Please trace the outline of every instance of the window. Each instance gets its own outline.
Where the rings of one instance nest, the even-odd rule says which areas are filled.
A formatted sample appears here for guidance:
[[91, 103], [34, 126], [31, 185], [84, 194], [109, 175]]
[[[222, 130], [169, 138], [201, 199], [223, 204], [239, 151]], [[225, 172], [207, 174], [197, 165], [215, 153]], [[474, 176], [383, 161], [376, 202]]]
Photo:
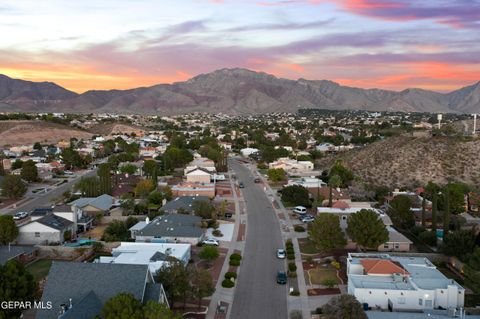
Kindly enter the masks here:
[[40, 237], [40, 232], [35, 232], [35, 237]]
[[384, 244], [384, 249], [388, 249], [389, 248], [389, 244], [387, 243]]
[[395, 249], [399, 249], [400, 247], [399, 243], [395, 243]]
[[405, 304], [406, 302], [406, 301], [405, 297], [399, 297], [398, 300], [398, 304]]
[[423, 304], [423, 299], [419, 298], [419, 305], [422, 306]]

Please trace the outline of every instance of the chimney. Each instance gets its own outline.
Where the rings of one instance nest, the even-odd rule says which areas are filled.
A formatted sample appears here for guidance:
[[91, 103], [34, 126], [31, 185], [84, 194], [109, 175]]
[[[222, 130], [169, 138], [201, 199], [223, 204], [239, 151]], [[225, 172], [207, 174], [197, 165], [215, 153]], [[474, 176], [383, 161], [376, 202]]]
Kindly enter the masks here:
[[148, 216], [147, 216], [145, 221], [147, 225], [149, 224], [150, 220]]

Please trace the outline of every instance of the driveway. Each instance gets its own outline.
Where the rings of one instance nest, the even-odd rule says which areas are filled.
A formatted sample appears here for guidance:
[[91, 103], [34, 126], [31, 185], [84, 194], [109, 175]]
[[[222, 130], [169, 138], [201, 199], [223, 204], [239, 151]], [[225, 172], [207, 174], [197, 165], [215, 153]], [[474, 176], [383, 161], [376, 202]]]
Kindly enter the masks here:
[[287, 319], [287, 286], [276, 284], [276, 274], [278, 270], [285, 270], [286, 266], [284, 261], [276, 258], [276, 249], [283, 247], [279, 224], [270, 199], [266, 196], [262, 185], [254, 184], [254, 178], [250, 170], [235, 160], [231, 160], [230, 164], [237, 177], [238, 182], [243, 182], [245, 186], [242, 190], [247, 210], [247, 228], [246, 242], [236, 288], [235, 295], [230, 317], [234, 319], [258, 318], [267, 319]]

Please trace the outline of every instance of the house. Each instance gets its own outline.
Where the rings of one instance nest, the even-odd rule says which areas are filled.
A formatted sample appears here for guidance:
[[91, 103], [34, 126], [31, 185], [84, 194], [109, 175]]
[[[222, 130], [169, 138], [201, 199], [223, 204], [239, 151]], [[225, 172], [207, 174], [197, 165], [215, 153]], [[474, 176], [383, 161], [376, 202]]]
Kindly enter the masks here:
[[171, 187], [173, 196], [175, 197], [182, 196], [200, 196], [215, 197], [215, 183], [199, 183], [183, 182], [185, 183], [180, 183]]
[[[73, 222], [67, 219], [51, 214], [46, 215], [46, 216], [33, 220], [29, 223], [22, 225], [18, 227], [19, 233], [15, 243], [22, 245], [39, 245], [55, 243], [62, 243], [65, 241], [65, 237], [71, 237], [75, 232], [75, 227]], [[67, 235], [69, 231], [71, 235]]]
[[107, 194], [103, 194], [95, 198], [89, 197], [80, 198], [68, 204], [68, 205], [72, 206], [72, 210], [77, 211], [83, 215], [95, 216], [100, 213], [101, 214], [106, 215], [115, 202], [115, 199], [111, 196]]
[[[381, 211], [372, 207], [367, 209], [372, 210], [375, 212], [385, 225], [389, 235], [388, 241], [381, 245], [376, 249], [379, 251], [389, 251], [406, 252], [410, 251], [410, 249], [412, 242], [406, 237], [402, 234], [395, 230], [392, 226], [392, 222], [389, 216]], [[340, 220], [340, 227], [345, 231], [348, 225], [348, 218], [353, 214], [358, 212], [362, 209], [366, 209], [362, 207], [336, 208], [334, 207], [317, 207], [317, 213], [326, 213], [333, 214], [338, 216]]]
[[210, 202], [209, 196], [182, 196], [174, 199], [166, 203], [160, 209], [165, 212], [170, 214], [175, 213], [182, 211], [186, 213], [193, 213], [194, 202], [205, 201]]
[[191, 254], [191, 244], [169, 243], [151, 243], [129, 242], [122, 242], [119, 247], [112, 249], [112, 256], [102, 256], [95, 262], [114, 264], [131, 264], [148, 265], [151, 273], [155, 274], [158, 270], [164, 266], [168, 266], [169, 262], [176, 261], [180, 261], [186, 266], [190, 260]]
[[207, 158], [201, 157], [196, 157], [198, 158], [194, 158], [194, 160], [189, 163], [184, 170], [184, 175], [187, 175], [188, 172], [193, 170], [196, 168], [202, 168], [211, 173], [216, 173], [216, 169], [214, 161]]
[[314, 188], [323, 187], [327, 185], [327, 184], [320, 179], [319, 178], [311, 177], [303, 177], [298, 179], [288, 180], [287, 186], [296, 185], [304, 187], [308, 189], [309, 188]]
[[366, 307], [377, 308], [393, 311], [418, 311], [432, 309], [441, 309], [460, 308], [464, 306], [465, 289], [453, 280], [445, 277], [426, 257], [399, 257], [386, 254], [373, 254], [349, 253], [347, 260], [348, 293], [355, 296], [358, 301]]
[[249, 157], [250, 155], [259, 153], [259, 149], [253, 148], [244, 148], [240, 150], [240, 154], [241, 153], [243, 157]]
[[177, 242], [184, 243], [188, 243], [195, 245], [202, 241], [205, 236], [205, 230], [201, 228], [202, 217], [180, 214], [168, 214], [157, 217], [151, 221], [148, 220], [140, 222], [130, 228], [132, 238], [139, 242], [175, 243]]
[[[318, 199], [317, 198], [319, 195], [322, 200], [323, 198], [322, 205], [327, 205], [328, 203], [329, 198], [330, 194], [330, 187], [325, 186], [321, 186], [320, 188], [316, 187], [312, 187], [306, 188], [314, 199]], [[351, 205], [351, 197], [349, 193], [348, 189], [336, 188], [332, 188], [332, 202], [335, 203], [335, 202], [340, 200], [345, 202], [350, 205]]]
[[309, 172], [313, 170], [314, 166], [314, 164], [310, 161], [299, 161], [285, 157], [286, 158], [280, 158], [276, 161], [269, 163], [269, 169], [277, 169], [281, 168], [285, 171], [290, 174], [300, 172]]
[[58, 205], [53, 208], [52, 213], [57, 216], [64, 218], [73, 222], [74, 224], [74, 229], [75, 233], [85, 232], [91, 228], [93, 224], [94, 219], [95, 218], [87, 214], [83, 212], [85, 211], [79, 209], [75, 209], [75, 206], [71, 205]]
[[130, 193], [131, 193], [133, 196], [135, 187], [142, 178], [139, 176], [126, 173], [115, 174], [115, 182], [112, 191], [112, 195], [117, 198], [120, 198], [123, 194]]
[[196, 183], [210, 183], [212, 174], [211, 173], [211, 172], [204, 168], [198, 167], [197, 167], [185, 173], [187, 182]]
[[4, 246], [0, 246], [0, 266], [4, 265], [9, 261], [15, 259], [24, 264], [34, 260], [37, 256], [38, 248], [30, 246], [6, 245]]
[[138, 300], [145, 303], [150, 300], [161, 303], [167, 303], [164, 290], [160, 283], [155, 283], [154, 278], [147, 265], [111, 264], [64, 262], [54, 261], [51, 266], [43, 292], [41, 300], [45, 305], [51, 301], [52, 309], [38, 309], [36, 319], [59, 319], [94, 318], [98, 316], [107, 300], [121, 293], [130, 293]]

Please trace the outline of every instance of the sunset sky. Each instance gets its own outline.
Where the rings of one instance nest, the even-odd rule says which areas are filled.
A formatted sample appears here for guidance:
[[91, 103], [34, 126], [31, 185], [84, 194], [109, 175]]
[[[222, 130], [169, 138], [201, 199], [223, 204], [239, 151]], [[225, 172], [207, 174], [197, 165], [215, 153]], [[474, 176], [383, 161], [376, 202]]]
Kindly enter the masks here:
[[121, 89], [186, 80], [193, 76], [222, 68], [241, 67], [265, 72], [291, 79], [329, 79], [345, 85], [369, 88], [373, 87], [400, 90], [410, 87], [447, 91], [480, 81], [480, 0], [285, 0], [281, 1], [265, 0], [175, 0], [83, 0], [79, 1], [59, 0], [1, 0], [0, 5], [0, 73], [11, 77], [37, 81], [52, 81], [78, 93], [91, 89]]

